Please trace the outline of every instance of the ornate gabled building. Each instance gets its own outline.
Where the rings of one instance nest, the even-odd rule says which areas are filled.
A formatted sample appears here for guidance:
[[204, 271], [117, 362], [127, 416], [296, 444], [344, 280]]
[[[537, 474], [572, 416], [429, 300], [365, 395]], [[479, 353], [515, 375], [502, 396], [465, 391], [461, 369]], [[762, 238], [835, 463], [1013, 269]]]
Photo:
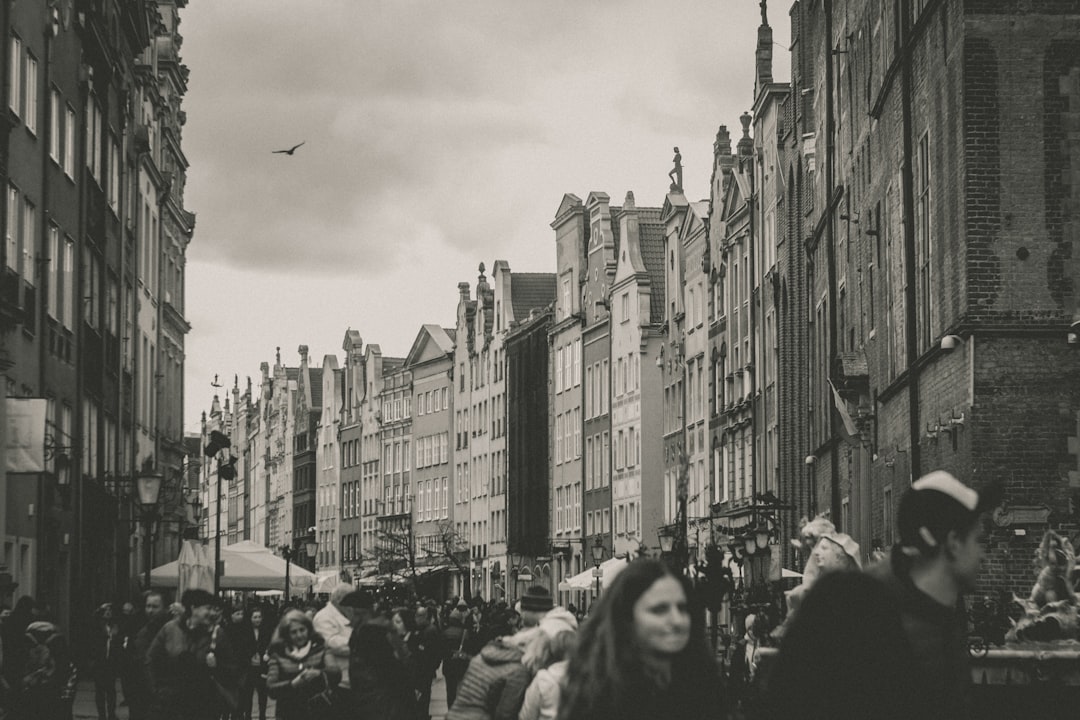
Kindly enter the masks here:
[[628, 192], [618, 214], [620, 242], [614, 278], [607, 298], [610, 309], [611, 367], [612, 536], [614, 554], [634, 553], [647, 541], [645, 534], [665, 524], [664, 510], [663, 399], [661, 348], [664, 343], [665, 264], [664, 233], [659, 208], [636, 208], [633, 193]]
[[454, 465], [453, 434], [453, 392], [454, 332], [434, 324], [425, 324], [417, 335], [404, 364], [412, 376], [414, 405], [412, 428], [415, 453], [413, 477], [413, 493], [412, 532], [415, 539], [417, 578], [423, 578], [419, 591], [441, 595], [447, 569], [465, 569], [463, 554], [467, 547], [453, 531], [450, 496], [450, 478]]
[[708, 202], [688, 202], [680, 187], [667, 194], [661, 215], [664, 223], [665, 328], [668, 339], [661, 362], [664, 397], [663, 431], [664, 439], [664, 518], [672, 522], [685, 522], [687, 549], [693, 556], [707, 544], [712, 490], [710, 479], [710, 438], [706, 424], [709, 408], [710, 367], [709, 318], [711, 280], [707, 226]]
[[470, 567], [468, 577], [456, 579], [455, 592], [461, 594], [478, 593], [488, 598], [514, 595], [514, 579], [507, 571], [513, 565], [507, 547], [507, 488], [510, 481], [507, 471], [505, 418], [507, 414], [505, 336], [515, 323], [529, 317], [531, 310], [550, 304], [554, 294], [554, 275], [538, 273], [512, 273], [506, 261], [496, 260], [489, 285], [482, 263], [473, 301], [468, 283], [460, 283], [455, 331], [453, 420], [454, 474], [451, 483], [453, 532], [469, 546]]
[[302, 344], [298, 349], [300, 364], [297, 370], [295, 409], [290, 440], [293, 448], [292, 481], [292, 546], [296, 553], [293, 561], [309, 570], [313, 570], [317, 557], [308, 557], [305, 551], [307, 542], [317, 541], [317, 506], [316, 487], [320, 478], [321, 468], [334, 467], [337, 459], [334, 453], [336, 446], [323, 448], [319, 444], [319, 425], [322, 414], [322, 367], [310, 367], [308, 346]]
[[316, 529], [317, 553], [314, 559], [318, 578], [317, 589], [331, 587], [341, 579], [343, 540], [339, 540], [342, 518], [347, 499], [355, 504], [356, 498], [346, 498], [342, 481], [346, 467], [358, 466], [359, 454], [359, 438], [351, 437], [352, 445], [345, 445], [342, 431], [344, 370], [339, 368], [336, 355], [326, 354], [323, 359], [321, 371], [322, 385], [322, 409], [316, 429]]
[[[613, 546], [611, 532], [611, 436], [610, 391], [611, 334], [609, 290], [615, 278], [616, 262], [619, 251], [619, 224], [606, 193], [592, 191], [580, 211], [588, 229], [588, 247], [581, 291], [584, 326], [582, 334], [583, 392], [583, 470], [584, 474], [582, 536], [589, 547], [600, 545], [606, 557], [611, 557]], [[572, 205], [581, 203], [576, 196], [568, 195], [563, 199]], [[591, 557], [592, 549], [586, 549], [586, 558]]]
[[[572, 195], [565, 195], [551, 225], [555, 231], [556, 253], [556, 296], [550, 338], [553, 356], [551, 392], [552, 419], [551, 442], [551, 540], [555, 586], [582, 571], [591, 557], [587, 551], [583, 525], [583, 392], [582, 331], [585, 321], [584, 296], [581, 290], [584, 285], [590, 227], [586, 224], [581, 200]], [[562, 605], [570, 601], [560, 595]]]

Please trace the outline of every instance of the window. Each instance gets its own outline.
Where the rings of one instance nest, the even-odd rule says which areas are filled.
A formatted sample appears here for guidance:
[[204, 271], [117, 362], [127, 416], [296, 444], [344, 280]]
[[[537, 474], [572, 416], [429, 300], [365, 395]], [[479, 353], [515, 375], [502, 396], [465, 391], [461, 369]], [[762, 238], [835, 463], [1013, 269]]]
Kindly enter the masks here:
[[556, 348], [555, 387], [555, 393], [561, 393], [563, 388], [563, 347]]
[[114, 213], [118, 213], [120, 189], [119, 183], [120, 173], [120, 155], [119, 146], [115, 139], [110, 134], [109, 143], [108, 185], [107, 189], [108, 195], [108, 204]]
[[8, 268], [17, 273], [18, 271], [20, 255], [18, 245], [17, 211], [19, 207], [19, 197], [17, 189], [9, 185], [7, 196], [7, 216], [8, 220], [5, 239], [5, 261]]
[[22, 263], [21, 273], [24, 280], [31, 285], [35, 284], [36, 217], [35, 206], [24, 197], [22, 225]]
[[76, 114], [73, 108], [69, 104], [66, 108], [66, 116], [64, 128], [64, 133], [63, 166], [65, 174], [70, 178], [74, 179], [75, 157], [75, 142]]
[[48, 231], [48, 261], [47, 282], [48, 286], [47, 303], [47, 313], [54, 319], [59, 319], [60, 277], [60, 262], [61, 264], [59, 230], [57, 226], [50, 224]]
[[621, 322], [624, 323], [629, 322], [630, 318], [630, 311], [629, 292], [624, 292], [621, 297]]
[[932, 255], [933, 249], [931, 233], [930, 204], [930, 171], [929, 140], [927, 132], [920, 140], [918, 152], [915, 182], [916, 214], [916, 245], [919, 256], [919, 289], [921, 296], [918, 304], [921, 344], [923, 349], [929, 348], [933, 338], [932, 324], [934, 316], [932, 285]]
[[568, 317], [572, 312], [572, 295], [571, 291], [572, 279], [572, 275], [568, 272], [562, 279], [562, 306], [560, 315], [560, 319]]
[[573, 345], [573, 385], [576, 387], [580, 387], [582, 382], [581, 371], [581, 340], [576, 340]]
[[27, 130], [36, 135], [37, 131], [38, 102], [37, 97], [38, 75], [38, 61], [28, 53], [26, 58], [25, 73], [25, 92], [24, 119]]
[[[58, 300], [61, 311], [59, 319], [65, 328], [72, 329], [75, 316], [74, 277], [74, 257], [75, 245], [74, 240], [65, 236], [63, 262], [61, 270], [62, 276], [62, 296]], [[128, 337], [132, 337], [131, 332]], [[132, 342], [127, 343], [131, 346]]]
[[87, 99], [86, 116], [86, 165], [95, 180], [101, 181], [102, 148], [101, 147], [103, 131], [102, 113], [95, 94], [90, 94]]
[[11, 38], [9, 64], [9, 106], [11, 110], [15, 115], [19, 115], [21, 95], [21, 78], [22, 40], [17, 36], [13, 35]]
[[51, 159], [59, 164], [60, 161], [61, 143], [63, 118], [60, 94], [56, 88], [52, 88], [50, 94], [50, 123], [49, 154]]

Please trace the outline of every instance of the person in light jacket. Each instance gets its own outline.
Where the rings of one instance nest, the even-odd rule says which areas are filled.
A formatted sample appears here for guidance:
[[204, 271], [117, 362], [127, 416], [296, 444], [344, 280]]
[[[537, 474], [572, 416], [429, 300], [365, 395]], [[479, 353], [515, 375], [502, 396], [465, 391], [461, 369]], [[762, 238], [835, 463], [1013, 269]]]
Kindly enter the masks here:
[[270, 657], [267, 680], [268, 694], [277, 701], [277, 719], [282, 720], [321, 720], [329, 709], [329, 701], [321, 706], [316, 700], [316, 696], [333, 693], [341, 678], [341, 671], [335, 666], [329, 666], [326, 661], [327, 653], [325, 642], [314, 630], [312, 622], [301, 610], [290, 610], [283, 616], [269, 650]]
[[549, 612], [539, 623], [540, 632], [532, 639], [525, 650], [522, 662], [528, 670], [534, 674], [532, 681], [527, 689], [519, 715], [519, 720], [554, 720], [557, 716], [561, 685], [569, 663], [568, 654], [576, 644], [578, 623], [575, 615], [565, 609], [558, 607]]

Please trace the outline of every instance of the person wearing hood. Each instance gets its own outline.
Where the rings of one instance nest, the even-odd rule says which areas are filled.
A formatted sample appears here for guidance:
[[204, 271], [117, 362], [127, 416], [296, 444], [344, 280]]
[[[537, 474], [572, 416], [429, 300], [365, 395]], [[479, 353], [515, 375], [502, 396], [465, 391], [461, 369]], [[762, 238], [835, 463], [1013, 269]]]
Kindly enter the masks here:
[[539, 622], [539, 631], [526, 648], [522, 662], [534, 676], [527, 689], [519, 715], [519, 720], [553, 720], [557, 717], [561, 687], [569, 664], [569, 655], [576, 643], [578, 623], [575, 614], [558, 606], [548, 613]]
[[446, 716], [446, 720], [508, 720], [517, 717], [531, 679], [531, 673], [523, 662], [524, 653], [527, 645], [540, 630], [535, 627], [522, 630], [513, 635], [495, 638], [483, 647], [471, 661], [461, 682], [453, 705]]

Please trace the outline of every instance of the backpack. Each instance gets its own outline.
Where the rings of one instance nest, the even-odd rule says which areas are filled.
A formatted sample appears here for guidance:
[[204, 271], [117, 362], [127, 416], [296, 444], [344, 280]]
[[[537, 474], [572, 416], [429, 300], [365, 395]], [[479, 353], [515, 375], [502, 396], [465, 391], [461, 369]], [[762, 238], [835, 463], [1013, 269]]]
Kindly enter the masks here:
[[44, 689], [50, 687], [56, 687], [62, 700], [73, 699], [79, 677], [74, 663], [59, 661], [53, 652], [63, 643], [63, 636], [55, 625], [49, 622], [39, 621], [30, 624], [27, 629], [26, 636], [30, 642], [27, 658], [22, 678], [22, 690]]

